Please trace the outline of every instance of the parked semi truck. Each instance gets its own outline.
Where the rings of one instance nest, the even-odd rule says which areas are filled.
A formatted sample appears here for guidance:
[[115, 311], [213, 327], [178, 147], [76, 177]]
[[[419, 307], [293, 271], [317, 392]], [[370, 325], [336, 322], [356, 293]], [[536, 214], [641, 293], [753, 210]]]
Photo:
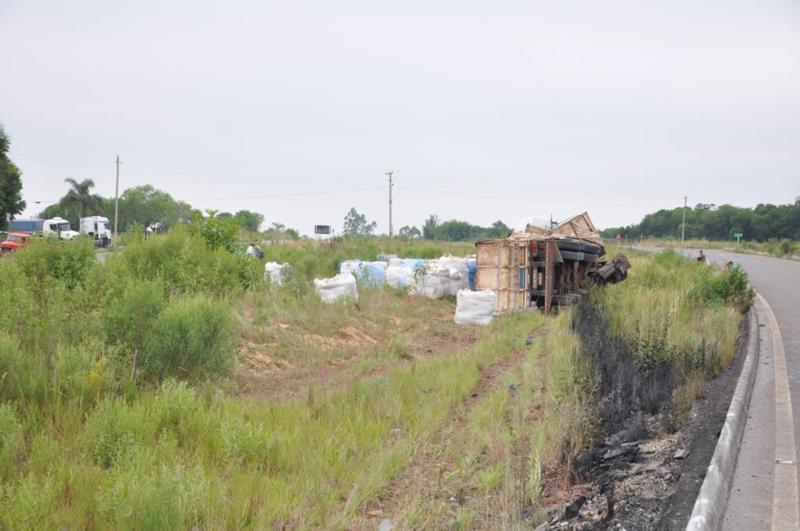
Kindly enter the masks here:
[[11, 220], [9, 227], [9, 232], [13, 232], [29, 234], [40, 234], [44, 236], [56, 237], [66, 240], [71, 240], [80, 234], [76, 231], [72, 230], [69, 221], [59, 217], [48, 219], [33, 219]]
[[88, 235], [98, 246], [106, 247], [111, 243], [112, 235], [108, 218], [101, 216], [92, 216], [80, 218], [80, 233]]

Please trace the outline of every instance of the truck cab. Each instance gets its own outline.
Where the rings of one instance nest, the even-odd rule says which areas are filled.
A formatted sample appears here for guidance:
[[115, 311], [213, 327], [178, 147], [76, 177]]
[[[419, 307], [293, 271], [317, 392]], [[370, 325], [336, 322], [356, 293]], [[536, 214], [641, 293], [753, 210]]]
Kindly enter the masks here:
[[108, 218], [101, 216], [91, 216], [80, 218], [80, 233], [88, 235], [98, 246], [106, 247], [110, 244], [112, 237], [112, 231], [111, 231]]
[[70, 240], [79, 235], [79, 233], [71, 229], [69, 221], [59, 217], [45, 220], [43, 224], [42, 232], [44, 236], [56, 236], [61, 239]]

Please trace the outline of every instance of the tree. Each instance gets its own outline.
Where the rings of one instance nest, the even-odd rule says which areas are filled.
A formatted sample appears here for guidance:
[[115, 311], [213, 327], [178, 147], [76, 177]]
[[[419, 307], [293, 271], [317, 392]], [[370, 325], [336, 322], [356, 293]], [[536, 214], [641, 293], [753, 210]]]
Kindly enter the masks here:
[[78, 218], [96, 214], [103, 208], [103, 197], [91, 193], [91, 189], [96, 185], [91, 179], [85, 179], [79, 183], [73, 178], [68, 178], [64, 181], [69, 184], [70, 188], [67, 193], [60, 202], [67, 212], [74, 213]]
[[437, 229], [439, 224], [439, 220], [438, 216], [431, 214], [423, 224], [422, 234], [424, 239], [432, 240], [437, 238]]
[[145, 227], [157, 222], [161, 223], [167, 228], [182, 222], [187, 222], [194, 214], [190, 206], [182, 202], [178, 202], [169, 194], [150, 185], [144, 185], [127, 189], [121, 194], [119, 202], [120, 221], [119, 226], [121, 231], [128, 230], [132, 225], [137, 224]]
[[406, 238], [419, 238], [422, 234], [420, 230], [415, 226], [403, 226], [399, 231], [399, 236]]
[[234, 216], [241, 224], [244, 229], [253, 232], [258, 232], [264, 221], [264, 217], [262, 214], [245, 210], [239, 210]]
[[10, 146], [10, 140], [0, 125], [0, 230], [6, 230], [8, 227], [8, 222], [24, 210], [26, 205], [22, 198], [21, 192], [22, 190], [21, 173], [17, 166], [9, 159], [7, 154]]
[[265, 231], [264, 235], [266, 239], [275, 241], [282, 240], [299, 240], [300, 238], [299, 232], [295, 229], [291, 228], [287, 228], [284, 224], [273, 222], [271, 226]]
[[512, 229], [506, 225], [503, 221], [499, 220], [493, 223], [489, 231], [489, 237], [494, 238], [504, 238], [509, 236], [512, 231]]
[[481, 227], [475, 227], [468, 222], [455, 220], [449, 220], [438, 225], [436, 232], [437, 238], [440, 239], [450, 241], [456, 241], [473, 239], [476, 232], [474, 229], [476, 228], [480, 231]]
[[358, 213], [355, 208], [351, 208], [345, 217], [344, 221], [343, 234], [347, 236], [372, 236], [378, 224], [374, 221], [368, 223], [365, 215]]
[[[735, 232], [742, 232], [747, 240], [763, 241], [774, 238], [797, 239], [800, 235], [800, 207], [797, 203], [784, 205], [760, 204], [751, 209], [724, 204], [718, 206], [711, 203], [701, 203], [686, 211], [686, 239], [701, 238], [713, 240], [733, 240]], [[604, 237], [613, 238], [617, 233], [626, 234], [629, 238], [654, 237], [674, 239], [680, 238], [682, 221], [684, 210], [682, 206], [669, 210], [663, 209], [645, 216], [640, 223], [622, 227], [611, 227], [600, 232]]]
[[194, 216], [193, 220], [189, 225], [189, 230], [194, 234], [199, 234], [205, 241], [208, 246], [213, 249], [222, 248], [228, 251], [233, 252], [236, 239], [240, 226], [239, 222], [231, 216], [220, 216], [216, 210], [208, 209], [205, 217], [197, 211]]

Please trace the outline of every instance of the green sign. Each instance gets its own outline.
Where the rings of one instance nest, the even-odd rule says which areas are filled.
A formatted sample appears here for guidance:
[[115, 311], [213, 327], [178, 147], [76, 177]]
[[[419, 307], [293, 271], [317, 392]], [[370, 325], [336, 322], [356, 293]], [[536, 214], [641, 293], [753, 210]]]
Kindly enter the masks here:
[[735, 232], [734, 235], [737, 239], [743, 237], [743, 233], [741, 232]]

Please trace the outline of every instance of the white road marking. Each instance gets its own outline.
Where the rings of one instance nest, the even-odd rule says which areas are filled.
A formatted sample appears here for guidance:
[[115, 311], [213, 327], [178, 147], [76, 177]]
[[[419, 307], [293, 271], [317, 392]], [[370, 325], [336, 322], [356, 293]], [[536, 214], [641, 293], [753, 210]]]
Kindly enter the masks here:
[[797, 460], [793, 421], [792, 404], [788, 380], [787, 363], [780, 330], [775, 316], [766, 300], [758, 293], [757, 300], [767, 318], [772, 334], [772, 341], [775, 395], [775, 456], [772, 515], [772, 531], [800, 530], [800, 508], [798, 491]]

